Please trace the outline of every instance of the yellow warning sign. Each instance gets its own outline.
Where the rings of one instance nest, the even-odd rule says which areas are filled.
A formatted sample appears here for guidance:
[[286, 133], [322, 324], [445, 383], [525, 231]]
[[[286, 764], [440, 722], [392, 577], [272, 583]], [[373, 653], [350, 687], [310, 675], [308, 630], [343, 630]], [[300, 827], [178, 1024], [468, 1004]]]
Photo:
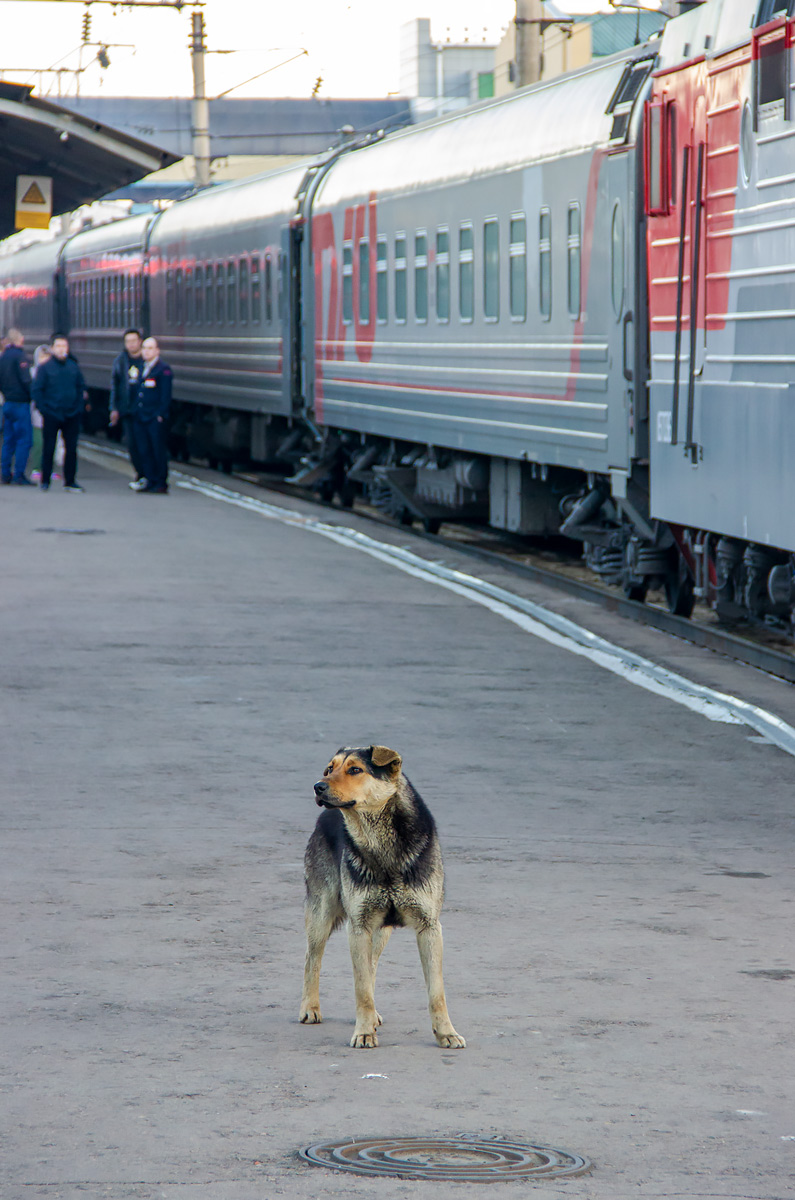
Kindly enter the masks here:
[[37, 182], [35, 181], [29, 186], [22, 199], [23, 204], [40, 205], [46, 205], [46, 200], [39, 187]]
[[48, 228], [52, 212], [52, 178], [44, 176], [33, 176], [19, 175], [16, 182], [16, 218], [15, 223], [17, 229], [32, 228]]

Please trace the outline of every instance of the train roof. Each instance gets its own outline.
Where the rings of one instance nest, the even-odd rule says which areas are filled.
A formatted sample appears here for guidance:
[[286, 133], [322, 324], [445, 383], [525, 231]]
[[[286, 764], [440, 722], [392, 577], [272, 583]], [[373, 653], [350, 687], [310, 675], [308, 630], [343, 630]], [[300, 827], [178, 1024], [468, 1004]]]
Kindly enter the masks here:
[[331, 205], [353, 196], [400, 194], [515, 169], [532, 162], [569, 156], [609, 142], [613, 117], [606, 111], [629, 60], [649, 54], [649, 50], [638, 47], [592, 63], [584, 68], [438, 120], [392, 134], [376, 144], [343, 156], [317, 188], [320, 206]]
[[65, 261], [72, 261], [83, 256], [114, 250], [143, 248], [148, 227], [155, 218], [151, 212], [128, 217], [83, 230], [73, 235], [66, 243], [63, 256]]
[[152, 245], [187, 235], [193, 236], [216, 232], [221, 224], [228, 231], [249, 226], [259, 226], [265, 218], [275, 215], [293, 215], [297, 208], [296, 194], [309, 166], [317, 160], [309, 158], [276, 171], [269, 172], [209, 189], [176, 203], [160, 216], [153, 230]]
[[707, 0], [694, 9], [668, 21], [661, 37], [657, 71], [669, 70], [689, 61], [705, 56], [713, 58], [737, 46], [749, 42], [759, 0]]

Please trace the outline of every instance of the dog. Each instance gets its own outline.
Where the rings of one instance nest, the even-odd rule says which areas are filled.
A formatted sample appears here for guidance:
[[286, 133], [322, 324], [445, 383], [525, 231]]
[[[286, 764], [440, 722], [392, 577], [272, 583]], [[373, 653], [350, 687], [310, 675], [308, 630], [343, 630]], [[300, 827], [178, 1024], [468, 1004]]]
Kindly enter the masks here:
[[347, 920], [356, 999], [356, 1019], [351, 1048], [372, 1048], [378, 1045], [377, 1028], [382, 1022], [374, 1003], [374, 984], [379, 959], [394, 927], [407, 926], [414, 928], [427, 989], [433, 1034], [441, 1048], [464, 1049], [466, 1042], [452, 1026], [447, 1007], [442, 974], [442, 932], [439, 918], [443, 899], [443, 863], [435, 822], [428, 808], [402, 771], [402, 756], [387, 747], [373, 744], [367, 748], [343, 748], [337, 751], [314, 787], [316, 803], [324, 809], [309, 840], [305, 856], [307, 949], [299, 1020], [306, 1024], [320, 1023], [319, 976], [324, 949], [331, 933]]

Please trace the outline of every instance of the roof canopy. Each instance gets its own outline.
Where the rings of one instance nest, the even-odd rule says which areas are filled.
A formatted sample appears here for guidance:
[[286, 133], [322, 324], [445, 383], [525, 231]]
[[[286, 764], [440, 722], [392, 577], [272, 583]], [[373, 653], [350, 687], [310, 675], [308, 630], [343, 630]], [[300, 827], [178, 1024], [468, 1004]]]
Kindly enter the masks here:
[[177, 161], [178, 156], [66, 110], [49, 102], [32, 96], [30, 87], [0, 81], [0, 238], [14, 232], [16, 175], [45, 175], [53, 178], [53, 216], [70, 211], [132, 181]]

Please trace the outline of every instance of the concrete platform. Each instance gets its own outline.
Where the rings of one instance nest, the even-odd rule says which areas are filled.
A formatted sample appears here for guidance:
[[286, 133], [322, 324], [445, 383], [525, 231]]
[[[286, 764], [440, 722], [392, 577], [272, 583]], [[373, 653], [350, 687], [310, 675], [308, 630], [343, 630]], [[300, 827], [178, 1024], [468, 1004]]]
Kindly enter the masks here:
[[[358, 1179], [301, 1164], [297, 1149], [326, 1138], [373, 1135], [497, 1135], [566, 1149], [594, 1160], [591, 1176], [535, 1185], [545, 1197], [620, 1200], [631, 1197], [795, 1198], [795, 1065], [793, 1061], [795, 760], [738, 725], [716, 724], [525, 633], [493, 613], [344, 546], [177, 486], [167, 498], [130, 493], [124, 462], [83, 457], [84, 495], [5, 488], [0, 491], [2, 557], [2, 883], [8, 947], [0, 985], [4, 1151], [0, 1197], [227, 1200], [280, 1197], [450, 1197], [482, 1194], [484, 1185]], [[432, 1038], [413, 935], [398, 930], [379, 968], [380, 1048], [349, 1050], [354, 1005], [346, 936], [334, 935], [324, 962], [321, 1027], [297, 1024], [303, 954], [302, 853], [317, 814], [311, 786], [336, 747], [361, 741], [394, 745], [441, 827], [447, 873], [445, 974], [451, 1015], [469, 1048], [440, 1052]], [[795, 693], [788, 685], [450, 553], [448, 561], [544, 602], [664, 664], [795, 720]], [[399, 546], [407, 536], [340, 515], [335, 518]], [[525, 1198], [533, 1184], [502, 1183], [494, 1196]], [[277, 498], [282, 508], [310, 514], [312, 505]]]

